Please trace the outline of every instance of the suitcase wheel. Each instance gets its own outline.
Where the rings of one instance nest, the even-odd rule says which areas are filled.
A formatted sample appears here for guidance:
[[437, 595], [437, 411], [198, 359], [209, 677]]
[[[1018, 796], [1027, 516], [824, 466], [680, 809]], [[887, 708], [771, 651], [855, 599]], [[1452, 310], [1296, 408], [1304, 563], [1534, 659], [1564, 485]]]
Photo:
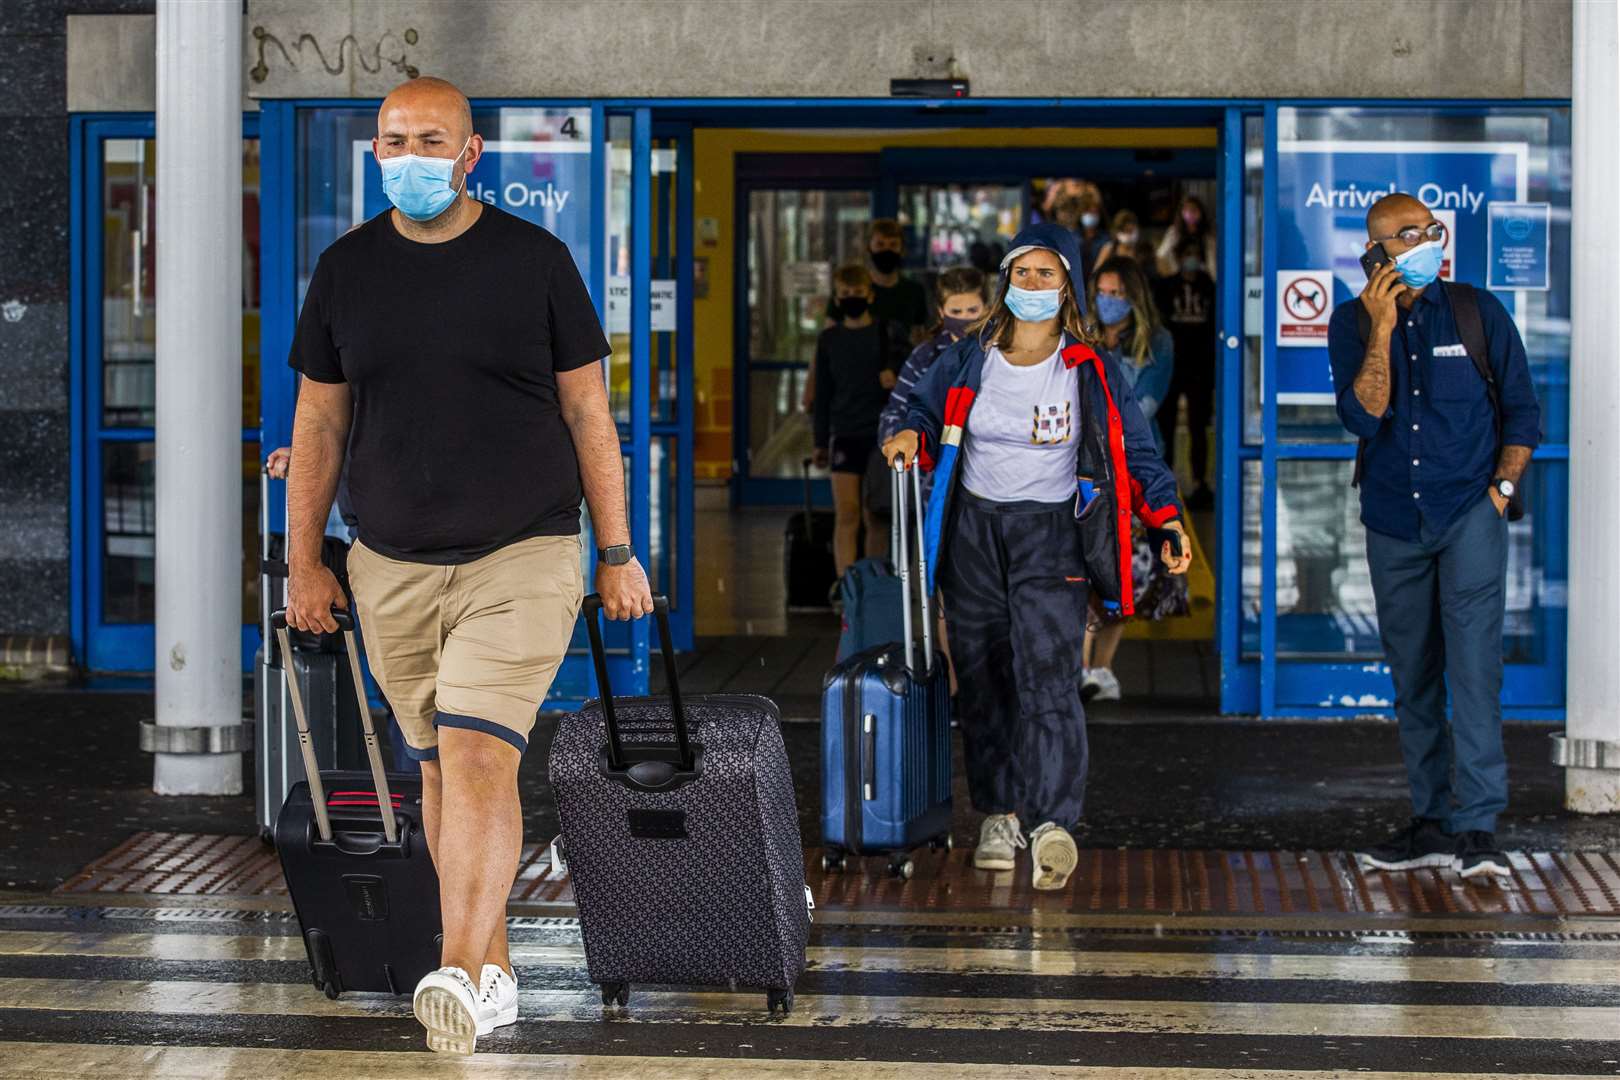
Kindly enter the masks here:
[[847, 858], [842, 852], [835, 850], [829, 850], [822, 855], [820, 863], [822, 871], [826, 873], [841, 872], [847, 867]]
[[268, 828], [260, 828], [258, 831], [258, 837], [261, 843], [267, 848], [274, 849], [275, 845], [274, 834], [272, 830]]
[[914, 872], [914, 864], [911, 859], [902, 856], [890, 860], [888, 870], [890, 874], [903, 880], [910, 880]]
[[602, 1002], [604, 1006], [618, 1005], [622, 1007], [627, 1005], [629, 998], [629, 983], [622, 981], [600, 983]]
[[775, 1016], [780, 1006], [781, 1014], [785, 1017], [791, 1014], [794, 1001], [794, 995], [792, 989], [768, 991], [767, 1000], [767, 1005], [770, 1015]]
[[334, 984], [330, 982], [323, 984], [321, 988], [329, 1000], [337, 1000], [339, 996], [339, 988]]
[[931, 850], [935, 850], [942, 849], [948, 852], [954, 850], [954, 843], [952, 835], [948, 833], [929, 841], [929, 846]]

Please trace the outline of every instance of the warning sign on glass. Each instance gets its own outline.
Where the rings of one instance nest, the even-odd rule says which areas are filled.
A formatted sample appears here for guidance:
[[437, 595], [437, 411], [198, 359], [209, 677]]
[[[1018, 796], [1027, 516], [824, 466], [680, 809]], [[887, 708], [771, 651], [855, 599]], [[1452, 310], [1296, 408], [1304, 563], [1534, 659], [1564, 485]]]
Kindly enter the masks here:
[[1323, 346], [1326, 342], [1333, 303], [1332, 270], [1294, 270], [1278, 272], [1277, 289], [1277, 345], [1282, 346]]

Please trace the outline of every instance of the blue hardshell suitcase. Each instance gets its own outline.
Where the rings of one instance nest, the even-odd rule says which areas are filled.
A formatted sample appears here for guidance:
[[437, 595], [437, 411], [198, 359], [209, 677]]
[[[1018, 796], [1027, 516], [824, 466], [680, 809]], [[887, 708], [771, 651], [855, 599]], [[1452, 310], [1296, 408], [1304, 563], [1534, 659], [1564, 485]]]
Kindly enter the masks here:
[[[910, 470], [909, 499], [903, 472], [896, 471], [894, 489], [894, 537], [901, 588], [902, 640], [865, 649], [839, 662], [825, 679], [822, 708], [824, 869], [842, 868], [846, 854], [889, 854], [891, 872], [910, 877], [909, 852], [923, 844], [950, 846], [952, 750], [948, 675], [944, 659], [932, 647], [932, 612], [925, 584], [920, 591], [923, 630], [922, 667], [912, 643], [911, 574], [907, 517], [915, 520], [920, 558], [922, 552], [920, 488], [916, 471]], [[927, 582], [926, 570], [920, 566], [917, 581]]]

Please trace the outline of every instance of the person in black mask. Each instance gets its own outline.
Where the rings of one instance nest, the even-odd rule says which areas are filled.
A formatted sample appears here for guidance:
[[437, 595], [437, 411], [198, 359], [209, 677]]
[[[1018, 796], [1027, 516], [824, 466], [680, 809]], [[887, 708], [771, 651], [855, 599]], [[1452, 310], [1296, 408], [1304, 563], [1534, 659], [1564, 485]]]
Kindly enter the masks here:
[[1185, 503], [1190, 510], [1213, 510], [1214, 498], [1208, 484], [1208, 428], [1213, 414], [1217, 353], [1215, 316], [1216, 286], [1204, 263], [1206, 245], [1199, 237], [1186, 236], [1176, 248], [1178, 273], [1160, 281], [1158, 303], [1174, 340], [1175, 372], [1157, 417], [1166, 460], [1174, 467], [1174, 447], [1180, 398], [1186, 397], [1190, 446], [1190, 466], [1196, 487]]
[[[904, 234], [897, 220], [885, 218], [872, 221], [869, 226], [867, 250], [873, 294], [872, 307], [874, 317], [902, 325], [909, 344], [917, 344], [924, 338], [932, 318], [927, 291], [924, 285], [906, 276], [902, 271], [905, 255]], [[842, 319], [835, 295], [828, 302], [827, 317], [831, 324]]]
[[887, 530], [870, 510], [863, 510], [862, 489], [870, 460], [876, 455], [879, 420], [910, 345], [905, 326], [885, 319], [875, 310], [873, 280], [864, 266], [852, 264], [840, 268], [834, 276], [834, 299], [840, 314], [840, 323], [824, 329], [818, 339], [814, 367], [814, 427], [815, 465], [830, 469], [836, 516], [834, 554], [839, 576], [859, 557], [857, 545], [864, 512], [866, 529], [866, 557], [884, 556], [889, 539]]

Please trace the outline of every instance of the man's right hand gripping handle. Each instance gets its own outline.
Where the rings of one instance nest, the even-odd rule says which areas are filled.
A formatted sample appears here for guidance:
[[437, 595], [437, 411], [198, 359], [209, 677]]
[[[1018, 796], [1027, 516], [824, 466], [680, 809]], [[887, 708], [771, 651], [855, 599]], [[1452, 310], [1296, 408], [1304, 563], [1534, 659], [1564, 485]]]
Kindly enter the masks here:
[[330, 569], [323, 564], [317, 563], [312, 566], [290, 566], [289, 571], [286, 607], [288, 625], [301, 631], [335, 633], [339, 628], [331, 613], [334, 607], [345, 610], [348, 606], [347, 599], [337, 579]]

